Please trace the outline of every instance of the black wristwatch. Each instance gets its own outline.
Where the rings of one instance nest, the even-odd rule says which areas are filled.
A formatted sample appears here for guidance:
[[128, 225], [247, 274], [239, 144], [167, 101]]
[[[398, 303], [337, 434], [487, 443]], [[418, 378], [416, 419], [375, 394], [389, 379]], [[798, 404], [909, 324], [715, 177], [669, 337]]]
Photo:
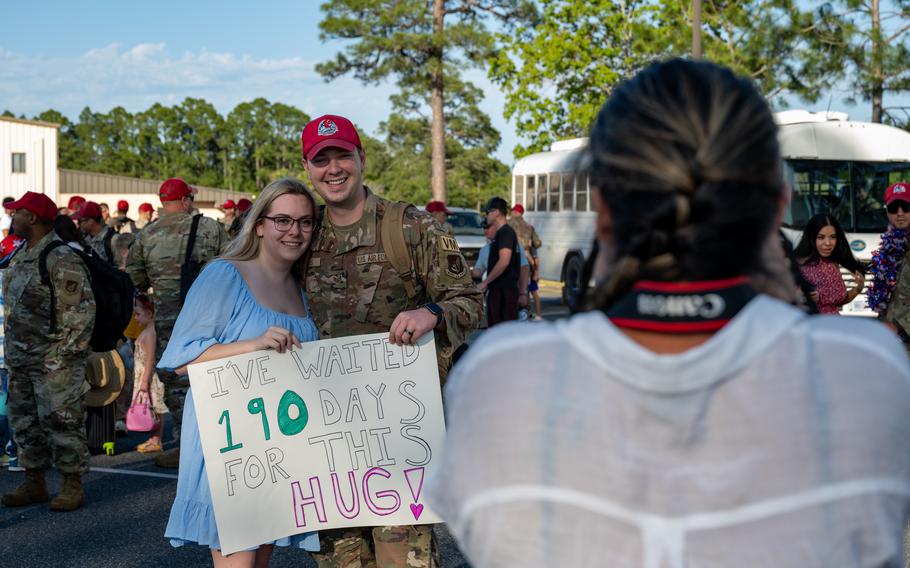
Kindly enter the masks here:
[[425, 304], [421, 307], [425, 308], [437, 317], [437, 326], [441, 324], [443, 320], [444, 310], [438, 305], [434, 303], [430, 302]]

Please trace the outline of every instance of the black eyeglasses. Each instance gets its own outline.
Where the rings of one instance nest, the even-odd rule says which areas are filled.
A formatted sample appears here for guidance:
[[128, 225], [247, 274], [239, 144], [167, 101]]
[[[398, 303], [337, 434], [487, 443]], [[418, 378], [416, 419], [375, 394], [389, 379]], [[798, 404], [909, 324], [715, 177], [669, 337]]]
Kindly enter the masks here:
[[901, 200], [896, 200], [888, 204], [886, 208], [888, 213], [892, 214], [896, 214], [899, 210], [903, 210], [904, 213], [910, 213], [910, 203], [905, 202]]
[[277, 230], [281, 232], [285, 232], [289, 231], [294, 223], [296, 222], [302, 232], [307, 232], [312, 231], [315, 225], [315, 221], [313, 217], [303, 217], [296, 219], [294, 219], [288, 216], [276, 216], [272, 217], [268, 216], [262, 216], [261, 218], [270, 220], [274, 223]]

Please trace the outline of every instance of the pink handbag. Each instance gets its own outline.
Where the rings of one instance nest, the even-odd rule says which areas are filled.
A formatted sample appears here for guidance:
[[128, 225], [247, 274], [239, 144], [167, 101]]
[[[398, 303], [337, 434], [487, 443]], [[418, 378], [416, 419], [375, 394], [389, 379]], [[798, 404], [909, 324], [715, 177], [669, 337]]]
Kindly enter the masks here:
[[134, 396], [126, 416], [126, 426], [129, 431], [138, 432], [149, 432], [155, 429], [158, 423], [159, 419], [157, 415], [150, 407], [150, 402], [147, 398], [143, 403], [137, 400], [141, 391], [137, 391]]

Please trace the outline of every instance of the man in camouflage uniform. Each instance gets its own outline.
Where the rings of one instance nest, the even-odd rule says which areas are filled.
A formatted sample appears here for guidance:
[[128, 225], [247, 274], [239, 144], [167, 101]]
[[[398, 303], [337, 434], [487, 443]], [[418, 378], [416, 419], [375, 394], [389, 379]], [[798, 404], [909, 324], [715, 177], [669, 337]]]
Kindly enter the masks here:
[[99, 257], [116, 266], [116, 260], [113, 255], [111, 241], [116, 232], [109, 226], [102, 221], [102, 212], [99, 204], [87, 200], [71, 218], [78, 223], [80, 231], [85, 235], [85, 242]]
[[[157, 338], [155, 358], [159, 361], [171, 336], [181, 306], [181, 271], [191, 228], [194, 190], [181, 179], [173, 178], [165, 181], [158, 190], [162, 205], [162, 217], [142, 229], [130, 249], [126, 270], [138, 290], [152, 288], [155, 307], [155, 327]], [[227, 236], [221, 224], [214, 219], [202, 217], [198, 226], [192, 259], [205, 263], [222, 253], [227, 243]], [[165, 402], [172, 416], [174, 437], [179, 437], [185, 398], [189, 385], [189, 379], [159, 368], [158, 376], [165, 385]], [[179, 463], [179, 448], [157, 455], [155, 462], [159, 467], [176, 468]]]
[[436, 200], [433, 200], [428, 203], [425, 208], [426, 212], [431, 214], [437, 221], [447, 232], [450, 236], [454, 237], [454, 229], [448, 221], [448, 218], [451, 213], [447, 208], [444, 202]]
[[510, 218], [508, 222], [515, 232], [522, 247], [529, 265], [530, 279], [526, 291], [520, 289], [520, 293], [529, 292], [534, 301], [535, 318], [540, 319], [542, 307], [539, 291], [539, 261], [537, 253], [542, 244], [535, 228], [523, 219], [524, 207], [520, 204], [515, 204], [512, 209]]
[[45, 502], [49, 499], [44, 473], [51, 463], [64, 475], [63, 489], [50, 504], [51, 511], [68, 511], [78, 509], [84, 502], [81, 475], [88, 470], [83, 398], [85, 366], [95, 315], [95, 303], [86, 266], [68, 246], [57, 246], [47, 256], [46, 265], [54, 293], [57, 329], [51, 334], [51, 288], [42, 282], [39, 272], [39, 255], [49, 244], [60, 239], [51, 228], [58, 208], [46, 195], [27, 191], [23, 198], [8, 205], [15, 213], [12, 226], [16, 234], [26, 238], [26, 243], [12, 260], [3, 280], [3, 291], [6, 309], [4, 326], [5, 356], [10, 375], [9, 412], [19, 450], [20, 465], [26, 468], [26, 482], [0, 498], [4, 506], [13, 507]]
[[[409, 299], [403, 279], [392, 266], [380, 237], [381, 220], [390, 204], [363, 186], [365, 156], [359, 136], [350, 121], [342, 117], [327, 115], [310, 122], [302, 134], [304, 164], [314, 188], [327, 203], [320, 228], [312, 247], [307, 279], [307, 290], [322, 339], [388, 331], [392, 343], [414, 344], [425, 333], [435, 333], [440, 377], [444, 379], [453, 352], [478, 325], [482, 314], [482, 296], [472, 285], [467, 266], [455, 242], [430, 215], [410, 208], [405, 212], [402, 229], [410, 253], [415, 275], [416, 296]], [[432, 526], [423, 525], [329, 530], [320, 532], [321, 552], [313, 555], [321, 568], [349, 568], [376, 566], [380, 568], [428, 567], [436, 564], [431, 550]]]

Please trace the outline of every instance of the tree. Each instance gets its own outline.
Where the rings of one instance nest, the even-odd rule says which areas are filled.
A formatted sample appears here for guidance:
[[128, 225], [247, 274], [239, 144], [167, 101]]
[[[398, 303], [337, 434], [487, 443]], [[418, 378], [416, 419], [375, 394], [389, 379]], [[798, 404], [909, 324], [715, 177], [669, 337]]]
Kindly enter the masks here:
[[[477, 106], [482, 97], [481, 91], [475, 86], [457, 79], [455, 73], [449, 73], [445, 84], [446, 98], [446, 153], [447, 203], [451, 205], [475, 207], [492, 195], [503, 195], [508, 186], [509, 172], [507, 166], [491, 156], [500, 142], [500, 135], [493, 127], [489, 118]], [[420, 112], [425, 107], [426, 93], [405, 86], [402, 92], [392, 98], [394, 112], [380, 126], [381, 133], [385, 135], [386, 159], [381, 169], [369, 166], [368, 171], [374, 171], [378, 188], [386, 197], [421, 204], [426, 203], [432, 196], [428, 189], [432, 174], [430, 164], [432, 129], [430, 118]]]
[[[884, 93], [889, 92], [902, 92], [910, 90], [910, 69], [906, 64], [910, 54], [907, 41], [910, 28], [910, 0], [891, 0], [883, 3], [879, 0], [833, 0], [822, 5], [807, 18], [807, 28], [811, 29], [810, 41], [812, 49], [807, 51], [808, 56], [821, 52], [826, 55], [826, 65], [820, 68], [826, 73], [827, 84], [831, 85], [838, 81], [847, 81], [852, 92], [851, 102], [857, 99], [871, 102], [871, 121], [880, 122], [886, 119], [891, 122], [908, 123], [907, 116], [898, 116], [884, 106]], [[906, 115], [906, 108], [901, 108]]]
[[58, 153], [60, 164], [72, 164], [64, 167], [78, 168], [82, 166], [78, 164], [79, 158], [79, 151], [78, 144], [76, 139], [75, 126], [68, 118], [58, 111], [50, 109], [34, 117], [35, 120], [53, 123], [60, 125], [58, 132]]
[[[514, 150], [517, 157], [545, 149], [556, 140], [584, 135], [599, 109], [617, 85], [657, 58], [688, 55], [691, 44], [691, 2], [676, 0], [540, 0], [537, 16], [520, 22], [514, 33], [501, 33], [498, 39], [503, 48], [490, 58], [489, 76], [506, 94], [505, 117], [515, 120], [518, 133], [531, 142]], [[803, 70], [794, 54], [806, 43], [800, 34], [803, 14], [792, 0], [717, 0], [703, 3], [703, 47], [705, 57], [732, 67], [737, 72], [753, 78], [765, 94], [772, 97], [786, 91], [811, 97], [814, 87], [799, 80]]]
[[481, 65], [492, 48], [493, 35], [485, 26], [488, 19], [497, 18], [507, 25], [529, 11], [528, 2], [520, 0], [334, 0], [321, 5], [326, 17], [320, 24], [320, 39], [353, 40], [334, 60], [318, 65], [317, 70], [329, 80], [350, 73], [365, 83], [377, 83], [393, 76], [404, 89], [418, 89], [427, 94], [432, 117], [430, 123], [431, 184], [433, 199], [446, 200], [445, 86], [448, 74], [465, 65]]

